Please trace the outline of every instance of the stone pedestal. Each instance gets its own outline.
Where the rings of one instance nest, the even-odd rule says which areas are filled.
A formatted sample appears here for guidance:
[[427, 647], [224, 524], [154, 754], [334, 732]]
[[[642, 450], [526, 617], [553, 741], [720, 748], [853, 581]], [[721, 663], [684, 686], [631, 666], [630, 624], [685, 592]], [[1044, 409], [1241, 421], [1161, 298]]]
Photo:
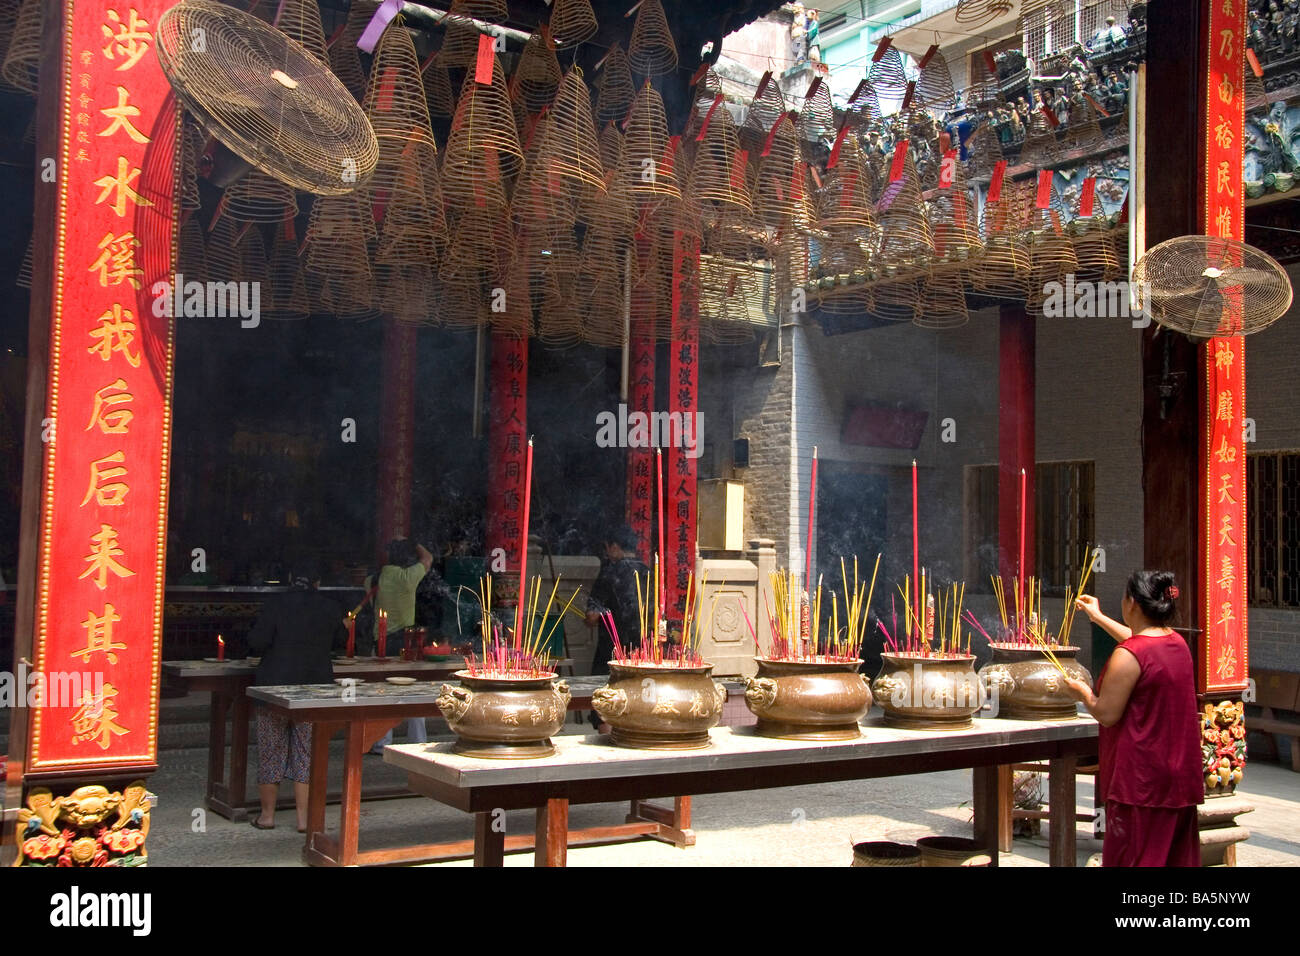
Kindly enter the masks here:
[[1207, 798], [1205, 803], [1198, 809], [1198, 826], [1200, 834], [1202, 866], [1236, 866], [1236, 844], [1249, 838], [1250, 834], [1246, 828], [1237, 823], [1236, 816], [1254, 811], [1253, 805], [1243, 798], [1235, 794]]

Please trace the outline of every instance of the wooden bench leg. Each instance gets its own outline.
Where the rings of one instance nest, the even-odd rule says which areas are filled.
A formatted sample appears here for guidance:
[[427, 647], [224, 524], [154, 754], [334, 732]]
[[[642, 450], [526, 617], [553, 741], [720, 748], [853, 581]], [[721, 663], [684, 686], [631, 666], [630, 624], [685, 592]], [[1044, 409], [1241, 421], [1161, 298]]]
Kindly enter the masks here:
[[990, 866], [999, 866], [999, 838], [1001, 814], [1001, 802], [999, 788], [1000, 767], [995, 766], [973, 767], [974, 838], [977, 844], [986, 849], [990, 857]]
[[1049, 865], [1056, 867], [1077, 867], [1076, 840], [1076, 757], [1070, 756], [1049, 760], [1049, 815], [1050, 837]]
[[206, 801], [208, 808], [229, 814], [230, 805], [226, 772], [226, 723], [231, 701], [229, 695], [214, 690], [210, 696], [208, 759]]
[[567, 865], [568, 827], [569, 801], [563, 798], [548, 799], [546, 806], [537, 808], [534, 853], [535, 867], [563, 867]]
[[[246, 788], [251, 714], [250, 698], [240, 692], [233, 701], [229, 789], [229, 803], [235, 808], [246, 808], [249, 802]], [[239, 821], [233, 814], [231, 820]], [[246, 819], [246, 812], [240, 817]]]
[[493, 814], [489, 812], [477, 812], [475, 816], [474, 851], [474, 867], [502, 867], [504, 863], [505, 832], [496, 830], [493, 826]]

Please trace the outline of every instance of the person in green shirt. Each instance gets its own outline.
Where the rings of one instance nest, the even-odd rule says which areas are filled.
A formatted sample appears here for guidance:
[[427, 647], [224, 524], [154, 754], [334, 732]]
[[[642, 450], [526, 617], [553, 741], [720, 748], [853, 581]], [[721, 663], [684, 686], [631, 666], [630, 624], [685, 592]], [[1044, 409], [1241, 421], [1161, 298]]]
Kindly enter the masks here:
[[[386, 653], [401, 648], [403, 640], [402, 630], [415, 625], [416, 595], [419, 584], [432, 567], [433, 555], [428, 549], [405, 538], [398, 538], [390, 542], [388, 548], [388, 563], [379, 570], [375, 599], [376, 623], [375, 640], [378, 641], [378, 615], [381, 610], [387, 614]], [[426, 743], [427, 735], [424, 717], [417, 717], [406, 720], [406, 734], [409, 742]], [[369, 752], [381, 755], [383, 747], [392, 742], [394, 733], [390, 730]], [[367, 592], [375, 581], [369, 577], [365, 584]]]

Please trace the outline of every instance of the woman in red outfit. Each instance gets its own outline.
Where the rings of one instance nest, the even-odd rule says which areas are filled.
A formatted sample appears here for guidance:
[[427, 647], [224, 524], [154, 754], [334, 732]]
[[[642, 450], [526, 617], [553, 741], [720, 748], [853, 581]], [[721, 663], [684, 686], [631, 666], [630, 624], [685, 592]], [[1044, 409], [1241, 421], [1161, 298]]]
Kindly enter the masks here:
[[1178, 591], [1171, 572], [1142, 570], [1131, 575], [1122, 604], [1123, 625], [1102, 614], [1096, 597], [1082, 595], [1075, 605], [1120, 642], [1097, 681], [1096, 694], [1083, 681], [1067, 680], [1068, 687], [1100, 723], [1097, 801], [1105, 807], [1103, 866], [1200, 866], [1197, 808], [1203, 801], [1202, 759], [1193, 660], [1185, 640], [1167, 627], [1174, 616]]

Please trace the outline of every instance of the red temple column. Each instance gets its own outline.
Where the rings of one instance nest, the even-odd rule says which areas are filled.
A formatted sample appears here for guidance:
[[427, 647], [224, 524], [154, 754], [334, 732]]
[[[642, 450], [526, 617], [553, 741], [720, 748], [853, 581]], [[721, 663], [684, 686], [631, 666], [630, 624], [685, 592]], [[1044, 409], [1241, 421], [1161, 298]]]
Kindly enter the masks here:
[[417, 327], [386, 315], [383, 320], [383, 338], [381, 360], [381, 410], [376, 549], [381, 563], [386, 559], [387, 543], [395, 538], [408, 536], [410, 531], [414, 446], [414, 408], [416, 387]]
[[679, 618], [684, 611], [687, 583], [695, 565], [697, 518], [698, 514], [697, 481], [698, 440], [699, 290], [700, 240], [676, 231], [674, 239], [671, 304], [672, 310], [672, 336], [669, 353], [668, 403], [671, 420], [678, 419], [682, 422], [682, 441], [665, 449], [666, 544], [665, 565], [665, 601], [669, 618]]
[[1020, 304], [1004, 304], [999, 312], [999, 479], [998, 483], [999, 517], [999, 573], [1008, 583], [1019, 574], [1019, 527], [1021, 500], [1020, 471], [1024, 469], [1026, 477], [1025, 504], [1025, 577], [1036, 576], [1035, 543], [1035, 369], [1036, 350], [1035, 320]]

